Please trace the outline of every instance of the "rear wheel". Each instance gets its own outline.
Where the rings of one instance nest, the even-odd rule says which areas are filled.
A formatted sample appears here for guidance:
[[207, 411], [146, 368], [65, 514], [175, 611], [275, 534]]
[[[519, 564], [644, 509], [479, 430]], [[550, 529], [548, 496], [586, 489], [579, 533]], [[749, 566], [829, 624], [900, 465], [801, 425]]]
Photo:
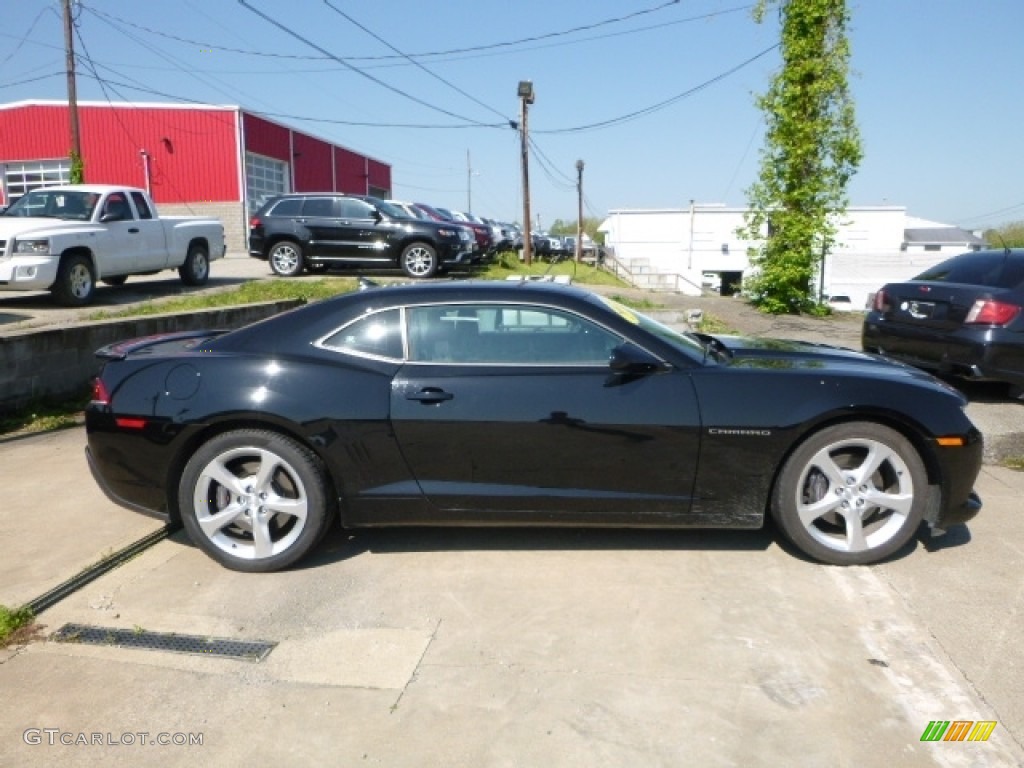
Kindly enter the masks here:
[[302, 249], [297, 243], [290, 241], [283, 241], [274, 245], [269, 253], [268, 258], [272, 271], [276, 274], [283, 277], [293, 277], [302, 273], [304, 266], [304, 259]]
[[199, 286], [205, 284], [209, 277], [209, 259], [206, 247], [200, 244], [193, 244], [189, 248], [184, 262], [178, 271], [183, 284], [190, 286]]
[[428, 278], [434, 276], [439, 266], [436, 250], [429, 244], [421, 242], [410, 243], [404, 250], [400, 258], [400, 266], [409, 277], [416, 278]]
[[52, 295], [56, 302], [64, 306], [81, 306], [86, 304], [91, 300], [95, 290], [95, 277], [91, 261], [88, 257], [81, 255], [72, 255], [62, 259], [55, 282], [51, 289]]
[[328, 490], [324, 471], [317, 457], [298, 442], [277, 433], [260, 430], [236, 430], [215, 437], [203, 445], [190, 459], [180, 479], [178, 491], [180, 517], [192, 541], [214, 559], [230, 569], [249, 572], [269, 572], [287, 567], [306, 555], [318, 542], [333, 518], [334, 506]]
[[807, 555], [825, 563], [847, 565], [871, 563], [892, 555], [910, 540], [922, 520], [928, 488], [926, 471], [918, 452], [903, 435], [883, 425], [867, 422], [853, 422], [826, 428], [809, 437], [786, 461], [772, 497], [772, 515], [787, 538]]

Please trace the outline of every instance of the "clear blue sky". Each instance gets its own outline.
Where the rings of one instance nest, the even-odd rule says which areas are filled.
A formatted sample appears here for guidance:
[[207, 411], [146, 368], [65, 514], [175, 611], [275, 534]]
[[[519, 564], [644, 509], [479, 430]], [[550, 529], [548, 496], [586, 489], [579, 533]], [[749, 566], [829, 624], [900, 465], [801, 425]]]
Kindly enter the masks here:
[[[530, 109], [532, 209], [543, 225], [576, 218], [575, 162], [584, 160], [585, 216], [603, 217], [609, 209], [683, 207], [690, 202], [745, 205], [745, 191], [757, 173], [764, 123], [753, 102], [779, 64], [777, 19], [756, 25], [744, 0], [521, 0], [367, 1], [281, 0], [86, 0], [77, 10], [79, 58], [79, 100], [235, 104], [391, 163], [395, 196], [474, 212], [508, 220], [522, 219], [519, 136], [507, 123], [518, 118], [517, 83], [532, 79], [537, 99]], [[866, 156], [849, 192], [851, 205], [904, 205], [912, 215], [975, 228], [1024, 219], [1024, 101], [1021, 96], [1024, 3], [1020, 0], [861, 0], [851, 2], [852, 85]], [[1, 0], [0, 103], [29, 99], [67, 99], [59, 0]]]

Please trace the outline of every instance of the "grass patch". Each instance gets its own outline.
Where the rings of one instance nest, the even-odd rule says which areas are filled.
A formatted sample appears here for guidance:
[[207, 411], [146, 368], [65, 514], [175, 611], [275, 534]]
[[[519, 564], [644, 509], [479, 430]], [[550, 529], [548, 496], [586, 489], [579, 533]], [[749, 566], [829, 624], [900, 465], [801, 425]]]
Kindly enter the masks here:
[[741, 335], [739, 331], [733, 328], [716, 316], [705, 312], [699, 325], [698, 330], [704, 333], [712, 334], [731, 335]]
[[519, 261], [517, 253], [506, 252], [499, 255], [495, 261], [480, 268], [474, 277], [487, 280], [504, 280], [513, 275], [567, 275], [575, 282], [584, 284], [628, 287], [625, 283], [610, 272], [585, 263], [578, 263], [572, 260], [553, 263], [535, 260], [528, 266]]
[[1008, 468], [1019, 471], [1024, 471], [1024, 456], [1011, 456], [1013, 457], [1008, 457], [1003, 460], [1003, 465]]
[[34, 624], [34, 615], [28, 607], [13, 609], [0, 605], [0, 647], [5, 647], [13, 643], [28, 641], [37, 637], [42, 628]]
[[294, 299], [313, 301], [353, 291], [357, 286], [357, 279], [328, 277], [314, 280], [265, 279], [251, 281], [227, 290], [153, 301], [120, 310], [103, 310], [87, 315], [85, 319], [91, 321], [169, 313], [181, 313], [264, 302]]
[[81, 422], [81, 415], [91, 396], [91, 392], [83, 392], [79, 397], [66, 400], [48, 400], [32, 403], [25, 407], [0, 417], [0, 435], [45, 432], [76, 426]]
[[636, 299], [616, 294], [611, 294], [609, 298], [625, 306], [639, 310], [655, 310], [664, 309], [665, 305], [648, 299]]

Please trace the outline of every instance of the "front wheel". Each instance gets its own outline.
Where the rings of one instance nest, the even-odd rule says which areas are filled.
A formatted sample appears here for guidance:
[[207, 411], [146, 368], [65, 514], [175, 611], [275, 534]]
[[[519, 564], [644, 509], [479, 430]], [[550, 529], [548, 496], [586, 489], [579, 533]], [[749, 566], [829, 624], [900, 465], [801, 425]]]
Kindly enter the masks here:
[[301, 247], [297, 243], [290, 241], [283, 241], [274, 245], [268, 255], [268, 259], [273, 273], [283, 277], [294, 277], [302, 273], [304, 266], [304, 259]]
[[906, 437], [892, 429], [876, 423], [854, 422], [828, 427], [814, 434], [796, 449], [784, 465], [772, 496], [772, 513], [776, 522], [790, 541], [807, 555], [822, 562], [838, 565], [868, 564], [886, 558], [904, 546], [915, 533], [923, 517], [928, 487], [926, 471], [919, 455]]
[[191, 540], [207, 554], [228, 568], [248, 572], [269, 572], [287, 567], [306, 555], [317, 543], [333, 518], [334, 507], [321, 464], [314, 454], [296, 441], [277, 433], [260, 430], [235, 430], [212, 438], [191, 457], [180, 478], [178, 493], [180, 516]]
[[189, 247], [185, 260], [179, 270], [179, 276], [184, 284], [190, 286], [199, 286], [204, 284], [208, 281], [210, 269], [207, 249], [203, 245], [195, 244]]
[[91, 261], [87, 257], [80, 255], [72, 255], [63, 259], [58, 270], [57, 278], [51, 289], [53, 298], [58, 304], [71, 307], [82, 306], [90, 302], [95, 290], [95, 276]]
[[401, 257], [401, 267], [408, 276], [414, 278], [428, 278], [434, 276], [438, 270], [439, 263], [436, 251], [432, 246], [426, 243], [417, 242], [409, 245], [403, 250]]

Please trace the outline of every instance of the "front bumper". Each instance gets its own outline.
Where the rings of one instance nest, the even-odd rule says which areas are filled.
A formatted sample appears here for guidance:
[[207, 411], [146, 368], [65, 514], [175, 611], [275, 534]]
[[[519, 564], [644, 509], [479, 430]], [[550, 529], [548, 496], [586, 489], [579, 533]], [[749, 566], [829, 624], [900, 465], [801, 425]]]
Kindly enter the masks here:
[[49, 289], [56, 281], [57, 263], [52, 257], [32, 257], [18, 256], [18, 257], [0, 260], [0, 290], [15, 291], [37, 291]]

